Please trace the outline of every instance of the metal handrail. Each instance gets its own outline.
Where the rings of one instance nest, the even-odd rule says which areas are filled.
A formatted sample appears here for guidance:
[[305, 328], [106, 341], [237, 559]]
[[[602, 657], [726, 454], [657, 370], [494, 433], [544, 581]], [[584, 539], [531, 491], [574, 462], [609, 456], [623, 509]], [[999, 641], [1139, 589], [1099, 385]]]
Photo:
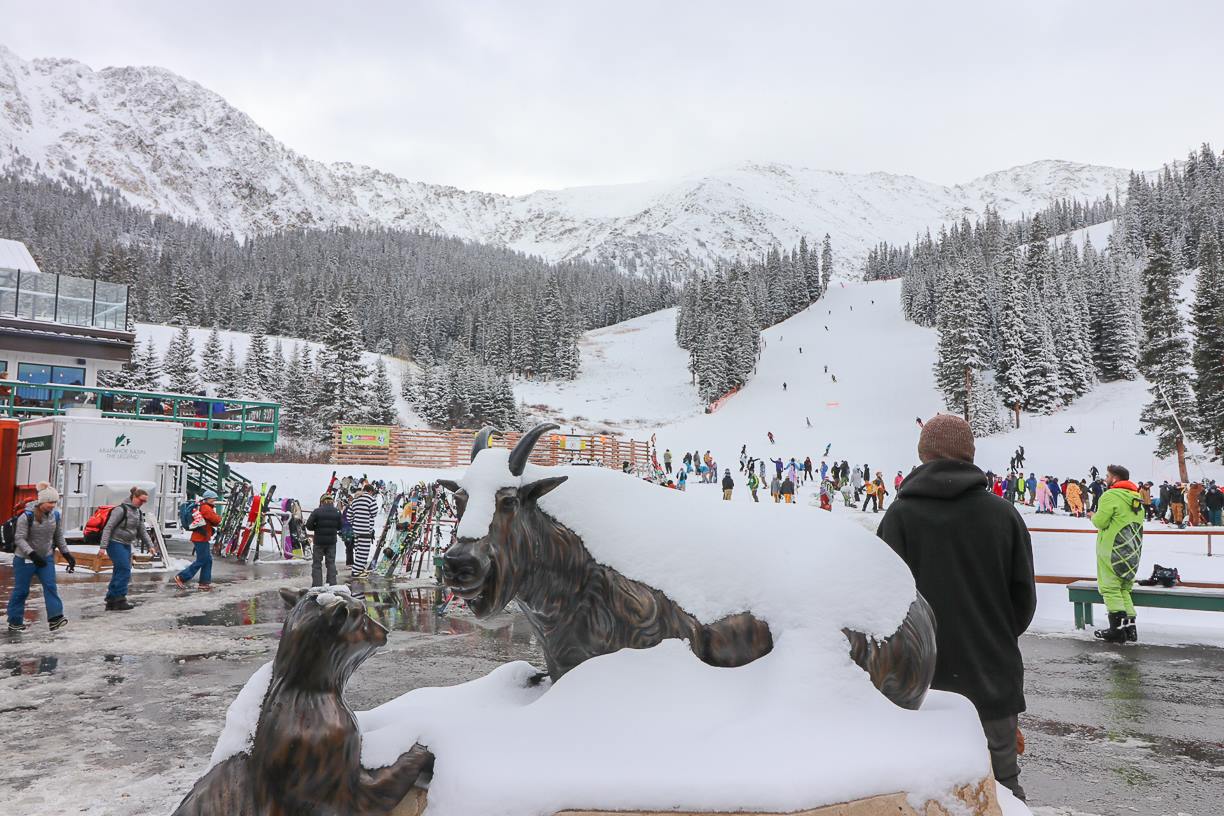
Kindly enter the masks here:
[[[1143, 533], [1145, 537], [1149, 535], [1184, 535], [1207, 536], [1207, 557], [1213, 557], [1212, 535], [1224, 535], [1224, 527], [1214, 527], [1198, 526], [1191, 529], [1177, 530], [1152, 530], [1144, 529]], [[1087, 529], [1063, 528], [1040, 528], [1028, 527], [1029, 532], [1054, 533], [1076, 533], [1096, 535], [1099, 531], [1095, 528]]]
[[[272, 402], [114, 388], [45, 383], [31, 383], [0, 378], [0, 415], [59, 415], [76, 406], [99, 408], [103, 417], [177, 423], [184, 425], [186, 432], [193, 437], [225, 439], [235, 434], [240, 438], [269, 436], [274, 439], [278, 433], [280, 404]], [[22, 392], [34, 389], [48, 394], [25, 405], [18, 403]], [[161, 413], [149, 413], [147, 409], [154, 400], [170, 409]], [[197, 413], [197, 403], [207, 403], [207, 413]], [[131, 402], [132, 411], [115, 404]], [[79, 399], [65, 399], [65, 395], [78, 395]], [[222, 406], [221, 415], [216, 414], [218, 404]], [[189, 405], [189, 411], [182, 410], [185, 403]]]

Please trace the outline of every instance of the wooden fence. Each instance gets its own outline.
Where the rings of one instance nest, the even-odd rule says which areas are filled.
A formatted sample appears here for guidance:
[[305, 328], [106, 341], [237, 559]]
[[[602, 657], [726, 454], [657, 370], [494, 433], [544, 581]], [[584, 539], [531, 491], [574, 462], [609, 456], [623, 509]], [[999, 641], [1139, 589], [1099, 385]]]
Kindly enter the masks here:
[[[341, 465], [382, 465], [427, 468], [448, 468], [465, 467], [470, 461], [471, 450], [476, 431], [468, 429], [437, 430], [390, 427], [387, 445], [356, 445], [342, 443], [340, 430], [337, 426], [333, 431], [331, 463]], [[635, 472], [650, 473], [653, 454], [650, 442], [605, 435], [581, 435], [554, 433], [543, 436], [536, 445], [530, 457], [532, 463], [545, 466], [579, 463], [619, 468], [627, 461]], [[522, 434], [517, 431], [496, 435], [491, 445], [512, 448]]]

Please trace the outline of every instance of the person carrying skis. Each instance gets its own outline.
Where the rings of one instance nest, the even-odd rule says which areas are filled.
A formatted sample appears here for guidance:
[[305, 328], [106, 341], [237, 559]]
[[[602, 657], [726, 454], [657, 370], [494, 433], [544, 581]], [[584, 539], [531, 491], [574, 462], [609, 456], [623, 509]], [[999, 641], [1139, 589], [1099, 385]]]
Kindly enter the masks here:
[[312, 587], [324, 586], [323, 579], [323, 567], [325, 562], [327, 585], [331, 586], [337, 584], [336, 565], [336, 553], [337, 541], [343, 521], [341, 513], [335, 508], [333, 496], [328, 492], [320, 497], [318, 507], [311, 513], [306, 522], [306, 529], [314, 532], [312, 570]]
[[32, 581], [37, 578], [42, 587], [44, 603], [49, 630], [54, 632], [64, 627], [68, 622], [64, 615], [63, 604], [58, 592], [53, 549], [58, 549], [68, 563], [68, 572], [75, 572], [76, 560], [66, 544], [60, 513], [56, 508], [60, 498], [57, 490], [45, 483], [41, 483], [36, 497], [17, 518], [14, 536], [13, 586], [7, 606], [8, 631], [12, 633], [25, 632], [29, 627], [24, 622], [25, 605]]
[[105, 610], [110, 611], [127, 611], [136, 607], [126, 599], [131, 575], [132, 546], [138, 539], [147, 550], [153, 546], [148, 533], [142, 508], [148, 502], [148, 491], [134, 485], [130, 490], [128, 499], [110, 511], [100, 537], [100, 548], [105, 550], [112, 563], [112, 575], [105, 598]]
[[757, 491], [761, 482], [753, 469], [748, 469], [747, 485], [753, 501], [759, 503]]
[[219, 494], [211, 490], [205, 490], [197, 504], [197, 510], [204, 525], [192, 528], [190, 538], [196, 559], [185, 569], [174, 576], [174, 582], [179, 589], [187, 590], [187, 584], [199, 572], [198, 590], [210, 592], [213, 559], [211, 548], [211, 541], [215, 529], [222, 521], [214, 506]]
[[1089, 516], [1098, 531], [1096, 548], [1098, 588], [1108, 613], [1109, 628], [1095, 631], [1094, 636], [1107, 642], [1118, 643], [1137, 640], [1136, 615], [1131, 594], [1142, 551], [1143, 527], [1142, 501], [1136, 485], [1130, 481], [1128, 468], [1118, 465], [1109, 465], [1106, 470], [1107, 489], [1102, 496], [1097, 512]]
[[354, 561], [349, 565], [352, 576], [358, 576], [366, 571], [373, 544], [378, 506], [375, 496], [376, 488], [372, 485], [366, 485], [358, 497], [350, 504], [349, 522], [353, 528], [354, 540]]
[[727, 501], [731, 500], [734, 484], [729, 468], [726, 468], [721, 482], [723, 494], [723, 500]]
[[1023, 658], [1017, 641], [1032, 621], [1037, 601], [1030, 534], [1016, 508], [990, 493], [986, 476], [974, 463], [975, 445], [970, 425], [955, 415], [939, 415], [926, 422], [917, 450], [922, 464], [909, 475], [876, 532], [910, 567], [918, 591], [930, 605], [937, 621], [935, 670], [931, 688], [965, 695], [974, 705], [986, 738], [995, 779], [1023, 801], [1025, 795], [1019, 780], [1017, 715], [1025, 711]]

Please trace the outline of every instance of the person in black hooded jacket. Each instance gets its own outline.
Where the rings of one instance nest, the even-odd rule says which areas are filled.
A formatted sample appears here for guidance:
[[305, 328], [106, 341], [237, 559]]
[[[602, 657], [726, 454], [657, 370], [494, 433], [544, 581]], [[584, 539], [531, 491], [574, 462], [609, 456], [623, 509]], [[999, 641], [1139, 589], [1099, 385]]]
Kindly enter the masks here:
[[938, 415], [924, 424], [917, 450], [922, 463], [904, 481], [876, 532], [910, 566], [918, 589], [936, 613], [937, 660], [932, 688], [962, 694], [976, 706], [986, 736], [996, 779], [1023, 801], [1025, 793], [1019, 782], [1017, 715], [1026, 710], [1023, 688], [1024, 666], [1017, 639], [1028, 627], [1035, 612], [1036, 598], [1031, 540], [1021, 516], [1009, 502], [992, 494], [985, 474], [973, 464], [975, 449], [971, 427], [958, 416]]
[[323, 561], [326, 560], [326, 569], [327, 585], [336, 585], [336, 548], [337, 538], [343, 522], [342, 514], [335, 508], [333, 496], [329, 493], [320, 497], [320, 504], [310, 515], [306, 522], [306, 528], [314, 532], [312, 575], [312, 586], [323, 586]]

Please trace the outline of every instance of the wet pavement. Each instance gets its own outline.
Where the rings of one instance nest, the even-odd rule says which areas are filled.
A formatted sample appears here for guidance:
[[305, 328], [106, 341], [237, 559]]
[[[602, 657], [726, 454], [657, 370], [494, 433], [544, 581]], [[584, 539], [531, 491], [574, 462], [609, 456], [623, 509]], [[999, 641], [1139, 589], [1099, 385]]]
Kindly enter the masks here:
[[1224, 813], [1224, 650], [1211, 647], [1175, 647], [1138, 644], [1110, 646], [1083, 637], [1025, 636], [1021, 642], [1026, 664], [1026, 696], [1029, 710], [1020, 719], [1028, 747], [1022, 762], [1022, 780], [1032, 804], [1064, 807], [1104, 816], [1116, 814], [1213, 816]]
[[[34, 591], [26, 618], [34, 627], [22, 636], [0, 636], [0, 722], [10, 743], [20, 746], [22, 761], [0, 763], [0, 812], [34, 816], [74, 813], [114, 816], [169, 812], [205, 767], [231, 701], [251, 673], [274, 654], [286, 612], [278, 588], [309, 585], [309, 566], [267, 562], [247, 566], [219, 560], [214, 571], [214, 593], [179, 592], [166, 574], [136, 574], [130, 595], [141, 607], [125, 614], [101, 611], [106, 577], [60, 575], [70, 626], [53, 635], [46, 631], [39, 590]], [[1021, 642], [1026, 657], [1028, 712], [1020, 720], [1028, 741], [1022, 778], [1036, 813], [1160, 816], [1213, 816], [1224, 813], [1224, 652], [1208, 647], [1106, 646], [1083, 637], [1027, 636]], [[480, 676], [509, 660], [523, 659], [542, 666], [542, 656], [523, 617], [511, 614], [481, 623], [427, 582], [362, 586], [370, 613], [390, 630], [388, 644], [353, 675], [348, 696], [353, 708], [368, 709], [419, 686], [455, 684]], [[7, 599], [12, 570], [0, 565], [0, 599]]]

